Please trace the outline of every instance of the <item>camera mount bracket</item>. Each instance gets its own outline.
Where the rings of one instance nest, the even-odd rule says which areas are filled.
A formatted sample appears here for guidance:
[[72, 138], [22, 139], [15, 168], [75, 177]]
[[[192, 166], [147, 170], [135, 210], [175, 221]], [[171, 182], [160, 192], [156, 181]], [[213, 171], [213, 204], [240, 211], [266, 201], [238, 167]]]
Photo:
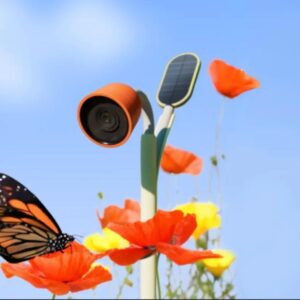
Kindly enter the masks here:
[[[157, 98], [158, 104], [164, 108], [155, 128], [153, 112], [150, 101], [142, 91], [137, 91], [142, 105], [143, 131], [141, 139], [141, 197], [140, 201], [141, 205], [141, 221], [145, 221], [153, 217], [157, 209], [157, 186], [161, 157], [169, 134], [174, 121], [175, 116], [174, 112], [176, 108], [186, 103], [192, 95], [193, 90], [201, 65], [200, 59], [193, 53], [184, 53], [175, 57], [168, 63], [158, 91]], [[155, 270], [157, 263], [157, 257], [153, 255], [141, 261], [140, 278], [140, 299], [156, 299], [156, 274]]]

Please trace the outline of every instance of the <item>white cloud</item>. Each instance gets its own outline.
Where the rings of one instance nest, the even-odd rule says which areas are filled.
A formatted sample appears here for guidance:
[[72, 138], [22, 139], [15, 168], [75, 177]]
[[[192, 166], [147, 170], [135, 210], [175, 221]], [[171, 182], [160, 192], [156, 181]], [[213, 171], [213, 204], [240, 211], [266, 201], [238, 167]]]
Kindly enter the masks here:
[[120, 56], [130, 50], [134, 42], [135, 27], [130, 18], [125, 13], [120, 11], [115, 7], [110, 4], [98, 1], [74, 1], [65, 6], [58, 17], [56, 24], [56, 32], [59, 42], [62, 43], [68, 52], [72, 48], [71, 54], [74, 50], [78, 60], [87, 60], [93, 63], [100, 63], [104, 64], [115, 60], [116, 56]]
[[20, 32], [20, 24], [23, 24], [28, 27], [26, 23], [27, 18], [19, 6], [13, 1], [0, 1], [0, 33], [1, 37], [0, 48], [0, 102], [10, 103], [18, 101], [18, 105], [22, 99], [26, 98], [34, 93], [38, 80], [34, 80], [34, 77], [39, 78], [37, 74], [33, 74], [32, 66], [30, 61], [27, 56], [26, 45], [23, 45], [25, 38]]
[[0, 48], [0, 95], [5, 97], [7, 100], [12, 99], [19, 99], [23, 96], [28, 95], [32, 87], [33, 81], [32, 83], [33, 76], [30, 69], [30, 66], [26, 64], [24, 60], [21, 60], [11, 53], [4, 51]]
[[123, 11], [107, 2], [97, 1], [66, 1], [54, 8], [48, 13], [47, 8], [32, 9], [25, 2], [8, 0], [0, 2], [0, 100], [6, 102], [10, 99], [29, 99], [41, 92], [49, 81], [47, 72], [49, 67], [49, 57], [53, 62], [58, 58], [68, 57], [68, 63], [79, 63], [79, 67], [84, 63], [85, 69], [96, 66], [101, 67], [109, 63], [117, 63], [134, 45], [135, 26], [129, 16]]

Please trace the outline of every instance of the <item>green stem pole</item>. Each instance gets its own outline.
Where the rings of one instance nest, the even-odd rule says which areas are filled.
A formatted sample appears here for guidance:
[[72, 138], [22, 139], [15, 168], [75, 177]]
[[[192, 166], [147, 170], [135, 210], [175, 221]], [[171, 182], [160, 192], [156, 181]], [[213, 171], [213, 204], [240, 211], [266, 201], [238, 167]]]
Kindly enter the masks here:
[[[144, 221], [150, 218], [152, 218], [156, 211], [157, 181], [157, 167], [156, 163], [157, 159], [157, 145], [156, 138], [154, 134], [154, 120], [152, 108], [150, 102], [145, 94], [141, 91], [137, 91], [142, 104], [143, 134], [141, 138], [141, 212], [141, 221]], [[155, 299], [156, 295], [155, 290], [155, 257], [151, 256], [141, 261], [140, 278], [140, 299]]]
[[[144, 221], [150, 218], [152, 218], [156, 211], [157, 180], [156, 153], [156, 139], [154, 134], [143, 134], [141, 141], [141, 220]], [[140, 299], [156, 299], [155, 290], [155, 256], [153, 255], [141, 261]]]
[[[142, 91], [137, 91], [141, 100], [142, 106], [143, 128], [143, 134], [141, 138], [141, 222], [151, 218], [155, 215], [157, 208], [157, 182], [160, 160], [163, 149], [174, 118], [172, 107], [165, 107], [162, 116], [161, 116], [154, 133], [154, 119], [151, 105], [146, 95]], [[140, 299], [156, 299], [156, 288], [155, 284], [157, 279], [156, 274], [158, 266], [156, 266], [156, 259], [155, 254], [141, 261], [140, 278]], [[159, 286], [159, 297], [161, 297], [161, 292]]]

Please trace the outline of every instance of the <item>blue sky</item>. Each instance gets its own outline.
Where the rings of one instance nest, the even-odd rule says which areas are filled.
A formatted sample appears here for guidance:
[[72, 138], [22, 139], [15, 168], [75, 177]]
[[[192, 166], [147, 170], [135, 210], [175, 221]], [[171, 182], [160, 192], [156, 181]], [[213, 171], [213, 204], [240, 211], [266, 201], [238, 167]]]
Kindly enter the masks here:
[[[89, 142], [80, 131], [76, 119], [76, 112], [79, 101], [88, 93], [110, 82], [123, 82], [144, 91], [152, 101], [156, 120], [161, 112], [154, 100], [166, 62], [175, 55], [187, 51], [197, 52], [203, 63], [192, 99], [183, 107], [176, 111], [176, 119], [168, 143], [194, 152], [204, 158], [204, 170], [198, 178], [185, 175], [173, 178], [161, 173], [159, 184], [159, 208], [171, 208], [176, 204], [187, 202], [196, 193], [202, 201], [208, 201], [209, 158], [214, 150], [214, 134], [221, 98], [214, 90], [207, 72], [209, 63], [217, 57], [243, 69], [261, 81], [261, 88], [247, 93], [232, 101], [225, 101], [225, 113], [222, 126], [221, 147], [226, 156], [221, 168], [223, 197], [222, 218], [222, 247], [232, 249], [237, 256], [232, 273], [238, 296], [247, 298], [300, 297], [298, 286], [300, 209], [299, 196], [299, 131], [300, 99], [298, 71], [300, 67], [299, 18], [300, 3], [296, 1], [222, 1], [163, 1], [26, 1], [0, 0], [0, 81], [1, 171], [15, 177], [33, 191], [51, 211], [65, 232], [84, 236], [100, 229], [94, 211], [112, 203], [121, 205], [125, 197], [139, 198], [139, 143], [142, 126], [138, 124], [131, 138], [124, 146], [113, 149], [100, 148]], [[16, 278], [8, 280], [0, 274], [1, 298], [34, 297], [50, 297], [47, 291], [32, 288], [29, 284]], [[110, 283], [98, 287], [95, 293], [88, 291], [73, 297], [107, 297]], [[137, 289], [131, 289], [126, 295], [138, 296]], [[102, 203], [97, 197], [99, 191], [104, 193], [105, 199]]]

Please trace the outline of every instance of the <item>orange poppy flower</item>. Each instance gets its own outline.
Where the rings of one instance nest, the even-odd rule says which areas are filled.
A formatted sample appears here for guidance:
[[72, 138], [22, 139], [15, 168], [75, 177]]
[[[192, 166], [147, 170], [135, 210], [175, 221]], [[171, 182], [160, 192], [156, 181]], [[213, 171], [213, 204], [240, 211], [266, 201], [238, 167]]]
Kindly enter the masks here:
[[197, 175], [201, 172], [203, 164], [202, 159], [191, 152], [176, 148], [168, 144], [164, 149], [161, 161], [161, 167], [165, 172], [169, 173], [178, 174], [185, 173], [193, 175]]
[[259, 81], [253, 77], [250, 76], [242, 70], [228, 64], [221, 60], [213, 60], [209, 67], [209, 73], [216, 89], [220, 93], [224, 96], [231, 98], [235, 98], [242, 93], [255, 88], [259, 87], [260, 85]]
[[124, 204], [124, 208], [121, 208], [115, 205], [111, 205], [105, 208], [103, 219], [100, 215], [98, 211], [97, 210], [97, 215], [102, 227], [103, 228], [108, 227], [106, 226], [110, 223], [115, 223], [119, 224], [130, 223], [135, 222], [140, 220], [140, 205], [137, 201], [129, 199], [125, 199]]
[[37, 288], [45, 288], [55, 295], [63, 295], [69, 292], [76, 292], [87, 289], [93, 288], [99, 284], [108, 281], [112, 279], [110, 272], [100, 266], [91, 267], [92, 263], [103, 255], [97, 255], [90, 252], [83, 246], [76, 242], [72, 242], [71, 246], [60, 252], [60, 251], [45, 255], [36, 257], [28, 261], [30, 264], [24, 263], [13, 264], [4, 262], [0, 265], [6, 277], [9, 278], [17, 276], [27, 281]]
[[173, 211], [169, 212], [165, 211], [158, 211], [154, 217], [145, 222], [137, 222], [129, 224], [116, 224], [110, 223], [108, 227], [120, 235], [131, 243], [131, 246], [124, 249], [115, 249], [108, 252], [109, 257], [116, 263], [120, 265], [130, 265], [141, 259], [145, 258], [156, 253], [160, 253], [164, 254], [171, 260], [180, 265], [192, 263], [202, 259], [211, 258], [219, 258], [221, 256], [208, 250], [206, 251], [190, 250], [182, 248], [181, 245], [187, 241], [194, 231], [197, 225], [196, 223], [195, 216], [190, 214], [185, 216], [181, 211]]

